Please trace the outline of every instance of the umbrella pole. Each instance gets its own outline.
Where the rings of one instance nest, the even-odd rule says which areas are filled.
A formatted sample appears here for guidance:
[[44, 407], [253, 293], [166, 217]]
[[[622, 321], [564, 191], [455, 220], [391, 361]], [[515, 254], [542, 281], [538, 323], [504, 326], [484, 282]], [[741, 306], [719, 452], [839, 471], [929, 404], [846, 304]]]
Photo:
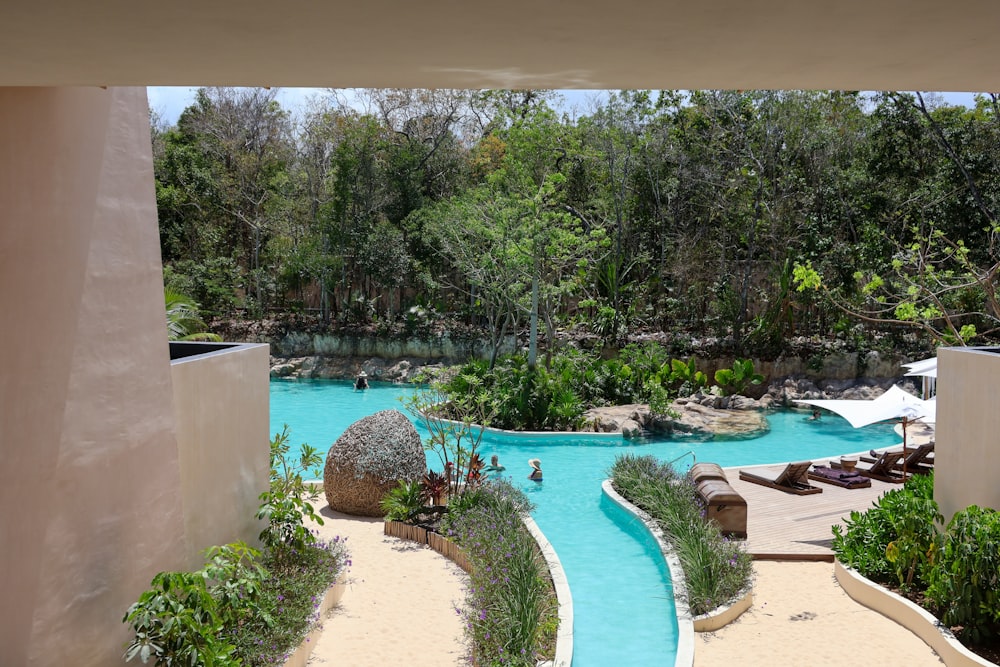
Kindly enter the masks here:
[[902, 468], [903, 480], [905, 481], [907, 477], [907, 470], [906, 466], [907, 462], [907, 431], [908, 421], [906, 416], [902, 416], [903, 440], [903, 463]]

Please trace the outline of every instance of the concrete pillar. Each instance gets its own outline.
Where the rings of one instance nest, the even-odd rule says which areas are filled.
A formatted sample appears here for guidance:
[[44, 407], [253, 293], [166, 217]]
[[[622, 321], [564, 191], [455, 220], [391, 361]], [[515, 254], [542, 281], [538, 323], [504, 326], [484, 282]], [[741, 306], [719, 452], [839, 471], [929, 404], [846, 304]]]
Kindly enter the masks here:
[[146, 97], [144, 89], [58, 88], [0, 88], [0, 494], [0, 665], [118, 665], [128, 633], [120, 618], [157, 571], [186, 567], [183, 522]]
[[954, 514], [972, 504], [1000, 510], [1000, 455], [997, 435], [1000, 431], [1000, 410], [996, 410], [1000, 389], [1000, 351], [996, 348], [938, 348], [937, 403], [935, 437], [935, 498], [946, 521], [950, 521]]

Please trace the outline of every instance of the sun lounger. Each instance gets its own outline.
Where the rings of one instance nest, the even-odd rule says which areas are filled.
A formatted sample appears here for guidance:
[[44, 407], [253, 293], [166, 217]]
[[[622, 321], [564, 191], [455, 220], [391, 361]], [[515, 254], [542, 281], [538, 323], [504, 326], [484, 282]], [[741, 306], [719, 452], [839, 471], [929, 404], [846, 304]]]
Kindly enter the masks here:
[[[864, 476], [890, 483], [901, 483], [905, 481], [903, 476], [893, 468], [902, 461], [903, 455], [902, 451], [884, 451], [870, 467], [864, 468], [859, 466], [855, 468], [857, 472]], [[842, 469], [842, 464], [838, 461], [830, 461], [829, 467], [836, 469]]]
[[865, 488], [871, 486], [871, 480], [857, 472], [842, 470], [824, 466], [816, 466], [808, 472], [808, 478], [820, 482], [836, 485], [848, 489]]
[[739, 479], [798, 495], [808, 495], [822, 492], [821, 488], [809, 484], [807, 474], [812, 462], [806, 461], [804, 462], [790, 463], [773, 479], [751, 472], [739, 470]]
[[[905, 468], [908, 473], [926, 474], [933, 470], [934, 458], [934, 442], [929, 442], [918, 446], [912, 449], [908, 449], [905, 462]], [[875, 463], [878, 458], [862, 456], [860, 460], [869, 463]], [[893, 465], [893, 470], [902, 470], [904, 466], [902, 462]]]

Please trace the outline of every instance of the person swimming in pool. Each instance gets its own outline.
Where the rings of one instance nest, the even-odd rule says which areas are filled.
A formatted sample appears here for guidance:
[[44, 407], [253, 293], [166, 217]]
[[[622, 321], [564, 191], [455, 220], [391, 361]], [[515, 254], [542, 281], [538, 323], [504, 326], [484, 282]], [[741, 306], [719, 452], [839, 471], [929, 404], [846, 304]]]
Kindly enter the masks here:
[[528, 460], [528, 464], [532, 467], [532, 472], [529, 474], [528, 479], [533, 481], [540, 482], [543, 480], [543, 475], [542, 470], [540, 466], [540, 460], [536, 458]]
[[354, 387], [355, 391], [360, 390], [364, 390], [369, 388], [366, 372], [362, 370], [358, 375]]
[[499, 463], [498, 455], [495, 454], [491, 456], [491, 460], [490, 464], [484, 468], [484, 472], [499, 475], [499, 473], [504, 472], [506, 468]]

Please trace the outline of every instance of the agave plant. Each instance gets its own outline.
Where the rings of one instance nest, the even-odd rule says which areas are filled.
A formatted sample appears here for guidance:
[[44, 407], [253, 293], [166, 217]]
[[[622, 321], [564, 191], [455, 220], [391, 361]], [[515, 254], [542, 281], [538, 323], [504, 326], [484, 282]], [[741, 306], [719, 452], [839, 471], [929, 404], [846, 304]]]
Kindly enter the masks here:
[[478, 453], [472, 453], [468, 463], [468, 470], [466, 476], [466, 481], [470, 488], [474, 488], [482, 482], [483, 478], [482, 471], [485, 466], [485, 462]]

